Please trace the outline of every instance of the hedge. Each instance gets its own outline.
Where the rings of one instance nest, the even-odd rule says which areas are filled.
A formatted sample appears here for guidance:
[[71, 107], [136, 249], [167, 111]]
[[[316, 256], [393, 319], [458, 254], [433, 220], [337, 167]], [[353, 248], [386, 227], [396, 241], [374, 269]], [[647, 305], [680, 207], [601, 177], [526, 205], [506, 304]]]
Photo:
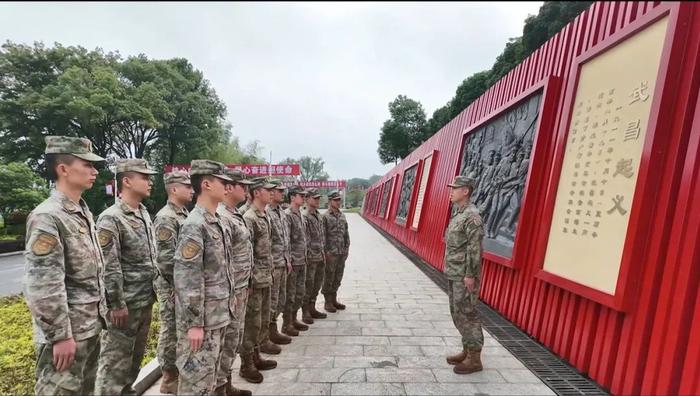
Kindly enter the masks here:
[[[22, 296], [0, 297], [0, 395], [10, 394], [21, 395], [34, 394], [35, 374], [35, 359], [31, 317], [27, 306]], [[153, 318], [143, 365], [155, 358], [159, 328], [158, 313], [158, 304], [156, 303], [153, 310]]]

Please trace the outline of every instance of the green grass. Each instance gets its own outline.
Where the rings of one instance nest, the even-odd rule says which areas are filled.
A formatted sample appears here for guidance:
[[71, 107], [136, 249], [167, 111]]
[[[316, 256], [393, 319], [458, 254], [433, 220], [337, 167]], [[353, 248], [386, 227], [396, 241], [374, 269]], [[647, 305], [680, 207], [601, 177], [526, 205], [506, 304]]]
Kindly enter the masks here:
[[0, 241], [14, 241], [22, 238], [22, 236], [18, 235], [0, 235]]
[[343, 212], [346, 213], [360, 213], [360, 209], [359, 207], [357, 208], [352, 208], [344, 209]]
[[[0, 395], [28, 395], [34, 393], [35, 377], [34, 379], [35, 359], [31, 318], [28, 308], [22, 296], [13, 296], [11, 297], [0, 298]], [[142, 366], [155, 358], [159, 328], [158, 311], [158, 302], [153, 306], [153, 317], [146, 351]]]

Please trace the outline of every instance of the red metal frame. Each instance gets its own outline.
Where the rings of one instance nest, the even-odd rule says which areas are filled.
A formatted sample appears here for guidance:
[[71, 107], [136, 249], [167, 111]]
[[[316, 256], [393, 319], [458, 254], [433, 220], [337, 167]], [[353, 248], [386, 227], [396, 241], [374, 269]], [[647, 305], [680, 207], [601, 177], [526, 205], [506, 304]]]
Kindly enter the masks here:
[[[516, 269], [527, 256], [527, 246], [532, 242], [531, 233], [533, 226], [537, 221], [536, 204], [537, 192], [543, 188], [547, 176], [544, 171], [547, 150], [551, 144], [552, 136], [551, 132], [556, 114], [555, 104], [558, 99], [559, 84], [556, 77], [550, 76], [543, 79], [493, 111], [478, 122], [468, 127], [462, 133], [457, 166], [455, 176], [459, 175], [464, 153], [464, 144], [467, 136], [500, 116], [506, 111], [542, 90], [542, 96], [539, 106], [537, 124], [535, 128], [535, 138], [529, 160], [530, 164], [526, 178], [521, 207], [511, 258], [504, 257], [488, 251], [483, 251], [483, 258], [508, 267]], [[450, 212], [448, 211], [444, 227], [446, 228], [449, 222]]]
[[[432, 157], [431, 166], [426, 176], [428, 179], [426, 182], [426, 190], [424, 193], [423, 209], [427, 206], [427, 201], [429, 197], [431, 179], [431, 175], [434, 173], [437, 150], [433, 150], [429, 154], [425, 156], [419, 161], [420, 169], [419, 168], [420, 173], [417, 177], [417, 182], [413, 189], [416, 189], [415, 196], [417, 201], [418, 194], [420, 189], [420, 184], [422, 180], [425, 161], [430, 157]], [[418, 202], [412, 203], [413, 209], [411, 218], [410, 229], [413, 231], [418, 231], [420, 228], [420, 220], [418, 227], [413, 227], [413, 222], [415, 215], [415, 211], [417, 203]], [[421, 211], [421, 217], [423, 212]]]
[[[406, 218], [405, 222], [398, 222], [395, 215], [394, 221], [399, 225], [406, 228], [409, 228], [412, 217], [412, 213], [415, 203], [415, 196], [417, 192], [416, 184], [419, 180], [420, 172], [420, 167], [419, 167], [423, 160], [417, 160], [410, 165], [406, 167], [402, 174], [401, 180], [401, 184], [403, 184], [405, 173], [416, 165], [416, 173], [411, 191], [409, 198], [409, 205], [407, 211]], [[399, 193], [398, 199], [401, 199], [401, 194]], [[401, 187], [398, 188], [401, 190]], [[398, 204], [397, 207], [398, 210]]]
[[656, 195], [652, 190], [660, 175], [659, 172], [650, 172], [650, 162], [659, 158], [653, 151], [661, 131], [668, 126], [658, 122], [660, 110], [664, 104], [662, 100], [666, 91], [666, 81], [669, 77], [669, 52], [679, 26], [676, 22], [678, 17], [678, 7], [658, 8], [639, 19], [636, 24], [627, 26], [576, 58], [572, 66], [571, 75], [565, 97], [562, 119], [566, 121], [561, 124], [557, 135], [551, 181], [546, 195], [545, 208], [541, 230], [548, 231], [541, 237], [536, 261], [543, 267], [557, 192], [558, 183], [563, 165], [564, 154], [573, 107], [573, 103], [577, 90], [580, 72], [583, 65], [597, 56], [614, 47], [655, 22], [667, 16], [669, 17], [656, 84], [656, 89], [652, 102], [647, 130], [647, 134], [641, 158], [633, 204], [631, 208], [628, 228], [636, 231], [628, 233], [624, 245], [620, 269], [614, 295], [608, 294], [548, 272], [542, 268], [535, 276], [540, 279], [619, 311], [628, 311], [640, 272], [633, 270], [633, 265], [641, 259], [639, 253], [646, 250], [649, 219], [643, 216], [643, 210], [651, 204], [650, 199]]

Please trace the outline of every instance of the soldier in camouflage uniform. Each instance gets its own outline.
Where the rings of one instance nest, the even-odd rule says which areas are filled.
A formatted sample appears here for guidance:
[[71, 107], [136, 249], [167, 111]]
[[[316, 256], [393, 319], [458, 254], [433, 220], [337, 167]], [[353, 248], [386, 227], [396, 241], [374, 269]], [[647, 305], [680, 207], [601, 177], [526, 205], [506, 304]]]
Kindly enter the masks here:
[[484, 234], [482, 219], [477, 208], [469, 201], [475, 186], [475, 180], [464, 176], [457, 176], [453, 183], [447, 186], [452, 187], [451, 200], [458, 209], [451, 219], [445, 234], [445, 268], [444, 272], [449, 281], [448, 290], [450, 309], [454, 324], [462, 336], [463, 351], [446, 359], [449, 364], [455, 365], [454, 372], [460, 374], [467, 374], [483, 370], [480, 357], [483, 341], [483, 334], [476, 306], [480, 287], [482, 243]]
[[228, 325], [231, 317], [230, 295], [234, 282], [229, 267], [229, 254], [227, 246], [230, 237], [228, 223], [215, 212], [225, 196], [225, 184], [232, 180], [224, 174], [224, 164], [207, 160], [192, 160], [190, 171], [191, 182], [196, 196], [196, 205], [181, 227], [175, 254], [174, 277], [177, 330], [178, 339], [176, 364], [179, 371], [178, 395], [206, 395], [214, 393], [217, 381], [217, 375]]
[[215, 395], [228, 396], [244, 396], [251, 395], [250, 391], [237, 389], [233, 385], [231, 379], [232, 367], [238, 352], [243, 333], [246, 307], [250, 288], [253, 259], [253, 251], [251, 235], [240, 212], [236, 209], [237, 205], [246, 199], [247, 189], [252, 182], [246, 180], [242, 172], [226, 168], [223, 173], [233, 180], [227, 183], [224, 201], [217, 207], [217, 212], [222, 219], [226, 219], [228, 224], [230, 237], [228, 243], [230, 262], [229, 272], [233, 275], [234, 283], [230, 298], [231, 314], [230, 322], [227, 328], [217, 376]]
[[272, 283], [272, 253], [271, 248], [272, 240], [270, 219], [265, 212], [265, 206], [270, 203], [272, 191], [275, 185], [262, 181], [251, 186], [249, 194], [253, 199], [252, 204], [243, 217], [252, 235], [254, 258], [252, 292], [249, 297], [246, 309], [244, 333], [240, 352], [242, 363], [238, 374], [249, 382], [257, 383], [262, 382], [264, 376], [257, 370], [270, 370], [277, 366], [276, 361], [263, 359], [260, 355], [259, 347], [264, 337], [263, 326], [267, 329], [270, 319], [270, 290]]
[[176, 393], [178, 384], [178, 372], [175, 364], [177, 340], [173, 277], [174, 256], [180, 229], [188, 214], [186, 207], [191, 201], [193, 193], [187, 172], [177, 171], [164, 175], [164, 182], [168, 197], [167, 204], [155, 215], [154, 226], [157, 242], [157, 261], [158, 275], [155, 283], [159, 304], [160, 331], [157, 349], [157, 355], [163, 375], [160, 388], [160, 393]]
[[306, 192], [298, 186], [293, 186], [290, 190], [289, 194], [290, 200], [290, 207], [286, 209], [286, 213], [289, 220], [290, 228], [290, 238], [292, 269], [288, 277], [287, 287], [288, 291], [288, 296], [284, 314], [283, 331], [287, 334], [293, 336], [297, 336], [299, 331], [304, 331], [308, 329], [306, 325], [297, 321], [297, 312], [302, 306], [305, 289], [307, 260], [306, 259], [306, 225], [299, 208], [304, 199]]
[[[308, 197], [306, 200], [307, 209], [303, 212], [303, 217], [305, 221], [307, 242], [307, 263], [306, 290], [303, 304], [311, 308], [312, 318], [326, 318], [326, 314], [316, 311], [316, 300], [323, 283], [325, 274], [325, 257], [323, 247], [325, 238], [322, 218], [318, 211], [321, 195], [315, 187], [308, 190]], [[335, 308], [331, 305], [326, 305], [325, 309], [329, 312], [336, 312]]]
[[81, 196], [83, 192], [91, 188], [97, 175], [94, 163], [105, 160], [92, 153], [90, 140], [86, 139], [58, 136], [45, 137], [46, 145], [46, 162], [50, 179], [56, 182], [56, 187], [49, 197], [32, 211], [27, 218], [26, 237], [24, 295], [32, 317], [36, 355], [36, 394], [86, 395], [94, 393], [95, 375], [99, 350], [99, 334], [103, 326], [101, 317], [106, 314], [102, 277], [104, 262], [98, 243], [92, 214]]
[[117, 181], [121, 198], [113, 205], [100, 214], [97, 223], [99, 241], [105, 261], [105, 288], [109, 314], [106, 331], [102, 333], [96, 387], [97, 394], [134, 394], [132, 386], [137, 377], [145, 351], [155, 297], [153, 285], [156, 268], [156, 249], [153, 228], [148, 210], [141, 202], [150, 195], [152, 184], [150, 175], [156, 174], [143, 159], [118, 159], [117, 164]]
[[341, 310], [345, 310], [345, 305], [337, 301], [337, 292], [340, 286], [344, 272], [345, 264], [349, 251], [350, 241], [347, 221], [340, 209], [341, 197], [339, 191], [334, 191], [328, 194], [329, 202], [329, 210], [322, 216], [324, 227], [324, 248], [326, 260], [325, 277], [322, 293], [324, 294], [326, 308], [332, 305], [336, 309]]
[[280, 206], [284, 199], [284, 193], [285, 187], [279, 182], [275, 182], [276, 187], [273, 192], [273, 196], [266, 210], [272, 226], [272, 249], [273, 265], [271, 295], [271, 314], [269, 326], [264, 336], [264, 340], [260, 348], [261, 352], [277, 354], [281, 351], [280, 347], [274, 344], [287, 344], [291, 343], [291, 338], [278, 332], [277, 319], [278, 315], [284, 312], [287, 296], [287, 274], [292, 270], [290, 253], [289, 236], [289, 222], [285, 213]]

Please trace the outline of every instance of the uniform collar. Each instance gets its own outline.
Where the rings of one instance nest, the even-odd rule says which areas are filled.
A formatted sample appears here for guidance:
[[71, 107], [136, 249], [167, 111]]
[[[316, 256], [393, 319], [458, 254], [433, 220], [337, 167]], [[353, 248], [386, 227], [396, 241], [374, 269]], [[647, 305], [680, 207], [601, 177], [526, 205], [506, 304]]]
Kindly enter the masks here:
[[187, 212], [185, 207], [180, 207], [176, 205], [170, 201], [167, 201], [167, 205], [177, 214], [183, 215], [187, 215]]
[[134, 209], [127, 204], [127, 203], [120, 199], [118, 199], [118, 204], [120, 209], [125, 213], [131, 213], [138, 217], [141, 217], [141, 211], [146, 209], [144, 205], [141, 202], [138, 209]]
[[79, 205], [73, 201], [66, 196], [63, 192], [54, 189], [51, 193], [51, 197], [60, 203], [61, 206], [67, 211], [71, 213], [85, 213], [84, 207], [87, 207], [85, 202], [81, 197]]
[[194, 211], [193, 209], [193, 214], [196, 210], [197, 211], [201, 212], [201, 214], [208, 223], [217, 223], [218, 221], [218, 216], [217, 214], [213, 215], [208, 211], [204, 208], [198, 205], [196, 205]]

